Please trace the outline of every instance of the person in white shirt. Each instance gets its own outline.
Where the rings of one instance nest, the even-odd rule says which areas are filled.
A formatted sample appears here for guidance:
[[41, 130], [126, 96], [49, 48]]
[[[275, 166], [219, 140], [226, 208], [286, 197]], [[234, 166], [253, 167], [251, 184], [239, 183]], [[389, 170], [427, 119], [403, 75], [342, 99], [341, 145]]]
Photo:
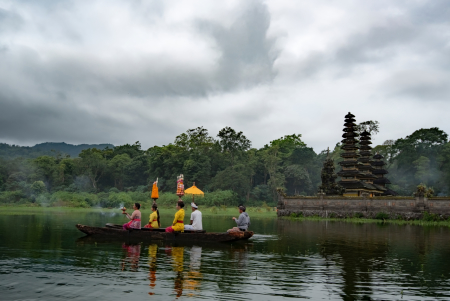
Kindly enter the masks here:
[[202, 213], [198, 210], [198, 206], [193, 202], [191, 204], [192, 211], [190, 219], [190, 223], [189, 225], [185, 225], [184, 228], [186, 230], [203, 230], [202, 223]]

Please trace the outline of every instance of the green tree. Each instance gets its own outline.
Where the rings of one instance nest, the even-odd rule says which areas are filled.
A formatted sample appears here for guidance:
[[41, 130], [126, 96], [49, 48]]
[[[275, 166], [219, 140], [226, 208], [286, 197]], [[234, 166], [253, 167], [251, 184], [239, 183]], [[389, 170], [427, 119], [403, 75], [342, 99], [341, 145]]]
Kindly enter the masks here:
[[115, 187], [119, 189], [119, 190], [123, 190], [124, 186], [124, 181], [127, 175], [127, 169], [133, 160], [130, 157], [127, 153], [123, 153], [123, 154], [116, 155], [113, 159], [108, 162], [108, 165], [112, 172], [112, 174], [114, 178], [115, 183]]
[[90, 180], [94, 189], [98, 191], [98, 186], [97, 184], [99, 180], [103, 175], [107, 167], [107, 162], [102, 153], [102, 151], [95, 148], [90, 149], [82, 150], [79, 156], [81, 159], [79, 162], [79, 166], [81, 170]]
[[31, 185], [31, 189], [32, 193], [36, 195], [37, 196], [42, 194], [48, 191], [43, 181], [36, 181]]
[[356, 132], [360, 134], [366, 131], [368, 132], [373, 136], [379, 132], [379, 123], [378, 121], [374, 121], [370, 120], [368, 121], [362, 122], [357, 125], [356, 128]]
[[429, 184], [430, 174], [430, 161], [427, 157], [423, 156], [421, 156], [411, 164], [415, 165], [414, 166], [416, 170], [415, 175], [414, 175], [417, 180], [422, 183], [424, 183], [427, 185]]
[[217, 137], [219, 137], [219, 144], [221, 148], [222, 152], [228, 154], [230, 158], [230, 165], [232, 166], [236, 163], [236, 159], [251, 147], [251, 143], [242, 132], [243, 131], [237, 132], [233, 129], [229, 127], [225, 127], [219, 131]]

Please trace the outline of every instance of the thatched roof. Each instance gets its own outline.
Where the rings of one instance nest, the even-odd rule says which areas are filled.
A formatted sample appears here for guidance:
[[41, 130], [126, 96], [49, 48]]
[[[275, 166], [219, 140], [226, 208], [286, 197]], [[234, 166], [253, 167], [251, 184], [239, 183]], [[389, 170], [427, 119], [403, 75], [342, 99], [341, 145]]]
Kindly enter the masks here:
[[381, 175], [388, 174], [388, 171], [384, 169], [373, 169], [372, 173], [377, 175]]
[[345, 159], [345, 160], [338, 163], [339, 165], [344, 166], [349, 166], [358, 165], [358, 161], [355, 159]]
[[361, 140], [360, 143], [360, 145], [369, 145], [373, 143], [369, 140]]
[[349, 112], [347, 113], [349, 114], [345, 115], [345, 118], [353, 118], [356, 116], [354, 115]]
[[369, 156], [369, 158], [371, 154], [370, 150], [363, 149], [361, 146], [359, 154], [361, 155], [359, 156]]
[[357, 150], [360, 148], [356, 145], [352, 144], [346, 144], [342, 146], [341, 149], [344, 150]]
[[358, 143], [359, 141], [358, 139], [352, 138], [347, 138], [345, 139], [344, 139], [340, 142], [347, 144], [351, 144]]
[[358, 133], [352, 132], [343, 132], [345, 133], [341, 136], [344, 138], [358, 137], [359, 135]]
[[391, 184], [390, 180], [386, 178], [382, 177], [384, 178], [378, 178], [374, 180], [373, 179], [373, 183], [382, 185]]
[[372, 157], [375, 159], [379, 159], [380, 160], [384, 158], [381, 154], [378, 153]]
[[340, 156], [344, 158], [358, 158], [359, 156], [360, 155], [355, 152], [345, 152], [340, 155]]

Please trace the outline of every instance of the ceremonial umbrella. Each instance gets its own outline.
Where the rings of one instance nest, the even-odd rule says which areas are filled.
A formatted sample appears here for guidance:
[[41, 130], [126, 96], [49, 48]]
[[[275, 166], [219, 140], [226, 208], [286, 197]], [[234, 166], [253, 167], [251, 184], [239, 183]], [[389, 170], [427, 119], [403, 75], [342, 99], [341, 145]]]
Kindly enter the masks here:
[[195, 186], [195, 182], [194, 182], [192, 187], [189, 188], [184, 191], [186, 195], [187, 194], [191, 194], [192, 196], [192, 200], [194, 203], [194, 195], [203, 196], [204, 196], [204, 192], [203, 192]]

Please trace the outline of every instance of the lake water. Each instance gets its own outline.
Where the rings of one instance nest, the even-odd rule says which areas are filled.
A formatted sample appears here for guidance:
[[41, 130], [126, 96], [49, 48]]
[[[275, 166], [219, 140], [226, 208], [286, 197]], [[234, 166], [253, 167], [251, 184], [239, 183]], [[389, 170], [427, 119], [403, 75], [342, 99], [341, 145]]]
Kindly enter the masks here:
[[[101, 226], [108, 222], [125, 223], [124, 217], [120, 214], [52, 212], [48, 214], [24, 215], [0, 215], [0, 300], [165, 300], [186, 299], [255, 300], [284, 300], [294, 298], [318, 300], [450, 300], [450, 230], [444, 227], [424, 227], [405, 225], [359, 224], [319, 221], [298, 222], [278, 219], [252, 219], [252, 229], [257, 234], [247, 242], [229, 244], [174, 244], [159, 242], [130, 245], [123, 241], [106, 242], [83, 238], [84, 234], [78, 231], [73, 225], [80, 223], [96, 226]], [[233, 226], [230, 217], [204, 217], [204, 228], [213, 231], [222, 231]], [[171, 216], [163, 217], [163, 225], [170, 224]]]

